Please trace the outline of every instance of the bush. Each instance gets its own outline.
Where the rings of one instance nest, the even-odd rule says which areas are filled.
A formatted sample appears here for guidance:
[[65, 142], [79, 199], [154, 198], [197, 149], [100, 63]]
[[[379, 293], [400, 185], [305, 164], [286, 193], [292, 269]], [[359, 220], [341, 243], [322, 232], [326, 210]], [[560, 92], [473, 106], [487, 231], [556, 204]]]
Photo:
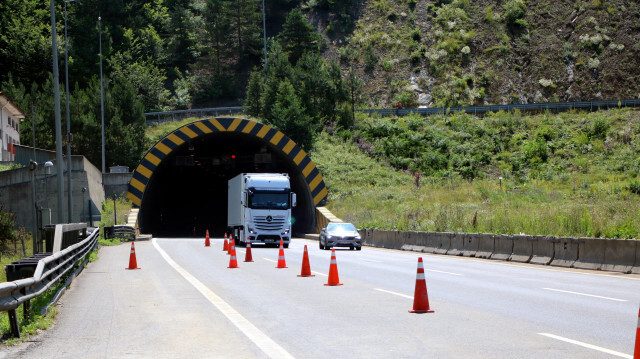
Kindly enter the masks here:
[[504, 15], [504, 19], [508, 25], [518, 26], [522, 26], [524, 24], [518, 21], [524, 18], [526, 11], [526, 3], [522, 0], [509, 0], [504, 6], [505, 13]]

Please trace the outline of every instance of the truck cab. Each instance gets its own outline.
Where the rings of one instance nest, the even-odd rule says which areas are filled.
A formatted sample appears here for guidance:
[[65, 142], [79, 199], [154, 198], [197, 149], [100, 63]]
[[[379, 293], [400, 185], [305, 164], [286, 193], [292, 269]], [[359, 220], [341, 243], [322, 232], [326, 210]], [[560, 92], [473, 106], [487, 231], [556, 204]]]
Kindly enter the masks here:
[[228, 229], [237, 244], [244, 246], [249, 241], [253, 245], [254, 243], [273, 244], [277, 245], [282, 238], [284, 247], [288, 247], [292, 233], [291, 209], [296, 206], [296, 195], [291, 191], [289, 175], [285, 174], [255, 173], [242, 173], [228, 181]]

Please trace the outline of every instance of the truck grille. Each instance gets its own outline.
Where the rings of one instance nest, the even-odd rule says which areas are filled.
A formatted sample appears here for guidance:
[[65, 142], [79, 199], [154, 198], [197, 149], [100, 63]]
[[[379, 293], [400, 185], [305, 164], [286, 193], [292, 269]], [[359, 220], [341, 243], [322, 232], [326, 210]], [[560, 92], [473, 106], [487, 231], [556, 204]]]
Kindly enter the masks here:
[[[257, 230], [274, 231], [281, 230], [285, 225], [285, 216], [254, 216], [254, 223]], [[271, 217], [270, 222], [267, 218]]]

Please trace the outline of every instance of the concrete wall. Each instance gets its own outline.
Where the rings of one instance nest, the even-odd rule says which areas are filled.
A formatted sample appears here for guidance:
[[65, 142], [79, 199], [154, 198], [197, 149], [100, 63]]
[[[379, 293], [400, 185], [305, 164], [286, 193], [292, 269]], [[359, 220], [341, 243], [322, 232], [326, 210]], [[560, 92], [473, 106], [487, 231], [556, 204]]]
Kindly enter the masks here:
[[[72, 156], [72, 169], [71, 173], [72, 185], [72, 203], [73, 209], [72, 218], [67, 222], [84, 222], [90, 224], [97, 225], [100, 219], [101, 205], [105, 197], [102, 181], [101, 172], [82, 156]], [[33, 227], [33, 207], [31, 171], [27, 167], [0, 172], [0, 201], [6, 210], [15, 213], [16, 226], [23, 226], [30, 231]], [[38, 215], [43, 217], [41, 224], [48, 224], [50, 217], [53, 224], [57, 221], [57, 179], [55, 167], [51, 168], [48, 175], [43, 164], [39, 164], [35, 172], [36, 206], [39, 210]], [[67, 221], [68, 188], [67, 183], [68, 174], [65, 165], [64, 182], [64, 210], [65, 221]], [[89, 216], [91, 212], [93, 219]]]
[[516, 235], [499, 235], [471, 233], [414, 232], [388, 231], [373, 229], [360, 230], [365, 245], [384, 248], [408, 250], [417, 252], [467, 256], [564, 267], [615, 271], [625, 273], [640, 273], [640, 240], [634, 239], [572, 238], [563, 237]]
[[124, 197], [128, 191], [128, 185], [132, 177], [133, 173], [105, 173], [103, 176], [103, 184], [106, 198], [112, 198], [115, 196], [120, 197]]

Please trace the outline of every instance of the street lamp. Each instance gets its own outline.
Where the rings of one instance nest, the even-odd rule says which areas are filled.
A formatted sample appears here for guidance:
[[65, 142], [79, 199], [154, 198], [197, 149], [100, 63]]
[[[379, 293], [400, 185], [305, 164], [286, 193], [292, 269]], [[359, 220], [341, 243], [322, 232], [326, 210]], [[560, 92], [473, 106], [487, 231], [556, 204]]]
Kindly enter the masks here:
[[72, 224], [72, 181], [71, 177], [72, 175], [71, 168], [72, 164], [71, 159], [71, 151], [70, 144], [72, 137], [70, 130], [70, 111], [69, 100], [70, 94], [69, 90], [68, 69], [68, 48], [67, 25], [67, 3], [74, 2], [77, 0], [64, 0], [65, 34], [65, 72], [66, 102], [67, 148], [67, 161], [68, 181], [67, 185], [68, 193], [68, 222]]
[[102, 136], [102, 174], [106, 173], [105, 168], [105, 142], [104, 119], [104, 110], [103, 87], [103, 83], [102, 60], [101, 37], [101, 17], [98, 17], [99, 31], [99, 42], [100, 64], [100, 77], [101, 99], [101, 124], [102, 132], [101, 130]]

